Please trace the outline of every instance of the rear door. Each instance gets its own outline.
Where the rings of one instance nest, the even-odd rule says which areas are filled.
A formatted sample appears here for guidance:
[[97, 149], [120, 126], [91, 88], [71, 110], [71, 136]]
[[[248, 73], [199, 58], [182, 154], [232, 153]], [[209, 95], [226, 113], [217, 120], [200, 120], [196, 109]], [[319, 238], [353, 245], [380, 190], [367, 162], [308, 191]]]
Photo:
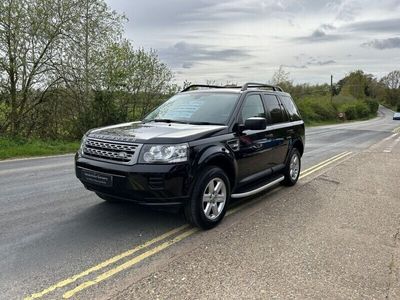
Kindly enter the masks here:
[[271, 150], [271, 159], [275, 169], [276, 170], [283, 168], [285, 161], [287, 155], [289, 142], [288, 138], [293, 134], [288, 114], [287, 113], [282, 104], [276, 95], [271, 93], [265, 93], [264, 96], [265, 105], [269, 116], [268, 119], [268, 124], [267, 128], [273, 140], [273, 147]]

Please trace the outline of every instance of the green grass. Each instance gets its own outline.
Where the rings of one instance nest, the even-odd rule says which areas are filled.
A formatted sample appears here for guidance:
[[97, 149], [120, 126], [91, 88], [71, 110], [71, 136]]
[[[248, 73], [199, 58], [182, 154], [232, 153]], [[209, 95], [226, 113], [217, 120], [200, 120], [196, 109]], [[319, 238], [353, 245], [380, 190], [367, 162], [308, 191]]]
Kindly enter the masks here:
[[34, 139], [28, 140], [19, 138], [15, 139], [0, 137], [0, 160], [11, 158], [29, 157], [38, 156], [55, 155], [60, 154], [71, 153], [75, 152], [79, 148], [80, 142], [78, 141], [74, 141], [40, 140]]

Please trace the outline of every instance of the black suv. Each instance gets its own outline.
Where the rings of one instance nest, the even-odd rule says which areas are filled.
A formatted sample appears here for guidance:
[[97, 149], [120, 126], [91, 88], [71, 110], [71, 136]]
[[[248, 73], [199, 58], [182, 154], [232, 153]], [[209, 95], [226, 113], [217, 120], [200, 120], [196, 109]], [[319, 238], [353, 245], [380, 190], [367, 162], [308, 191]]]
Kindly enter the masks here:
[[76, 166], [76, 175], [87, 189], [94, 191], [99, 197], [107, 201], [118, 201], [125, 200], [147, 205], [182, 206], [189, 222], [204, 229], [212, 228], [219, 223], [224, 216], [230, 199], [251, 196], [280, 182], [289, 186], [294, 185], [298, 180], [304, 148], [304, 123], [290, 95], [277, 86], [254, 83], [247, 83], [241, 87], [229, 86], [191, 85], [168, 100], [152, 112], [142, 121], [122, 124], [90, 130], [83, 137], [81, 146], [75, 158]]

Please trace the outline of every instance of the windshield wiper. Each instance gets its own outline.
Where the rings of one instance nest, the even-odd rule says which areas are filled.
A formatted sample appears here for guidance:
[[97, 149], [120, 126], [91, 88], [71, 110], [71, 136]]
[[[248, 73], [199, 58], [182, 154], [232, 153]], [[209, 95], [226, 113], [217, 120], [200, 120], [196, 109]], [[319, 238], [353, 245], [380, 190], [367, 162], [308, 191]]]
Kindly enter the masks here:
[[198, 125], [226, 125], [221, 123], [207, 122], [199, 121], [197, 122], [189, 122], [189, 124]]
[[158, 122], [173, 123], [188, 124], [188, 122], [176, 120], [168, 119], [154, 119], [150, 120], [144, 120], [144, 123], [153, 122]]

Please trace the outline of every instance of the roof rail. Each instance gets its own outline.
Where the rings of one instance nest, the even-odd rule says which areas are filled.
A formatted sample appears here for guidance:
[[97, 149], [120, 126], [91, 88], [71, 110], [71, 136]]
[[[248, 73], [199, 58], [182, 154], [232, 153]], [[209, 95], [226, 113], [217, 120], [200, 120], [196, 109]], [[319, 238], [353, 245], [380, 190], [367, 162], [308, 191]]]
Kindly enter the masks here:
[[259, 83], [247, 82], [249, 83], [245, 83], [243, 86], [229, 85], [221, 86], [217, 85], [197, 84], [193, 84], [188, 86], [181, 91], [182, 92], [186, 92], [196, 88], [207, 88], [211, 89], [216, 88], [220, 89], [227, 88], [241, 88], [241, 91], [245, 91], [249, 89], [250, 88], [267, 88], [271, 89], [275, 91], [279, 91], [283, 92], [283, 90], [281, 87], [267, 84]]
[[190, 85], [182, 90], [181, 92], [186, 92], [192, 90], [190, 89], [199, 88], [228, 88], [225, 86], [212, 85], [200, 84], [192, 84], [194, 85]]
[[279, 91], [283, 92], [283, 89], [281, 87], [273, 85], [266, 84], [260, 83], [248, 82], [243, 85], [241, 90], [244, 91], [245, 91], [250, 88], [269, 88], [275, 91]]

